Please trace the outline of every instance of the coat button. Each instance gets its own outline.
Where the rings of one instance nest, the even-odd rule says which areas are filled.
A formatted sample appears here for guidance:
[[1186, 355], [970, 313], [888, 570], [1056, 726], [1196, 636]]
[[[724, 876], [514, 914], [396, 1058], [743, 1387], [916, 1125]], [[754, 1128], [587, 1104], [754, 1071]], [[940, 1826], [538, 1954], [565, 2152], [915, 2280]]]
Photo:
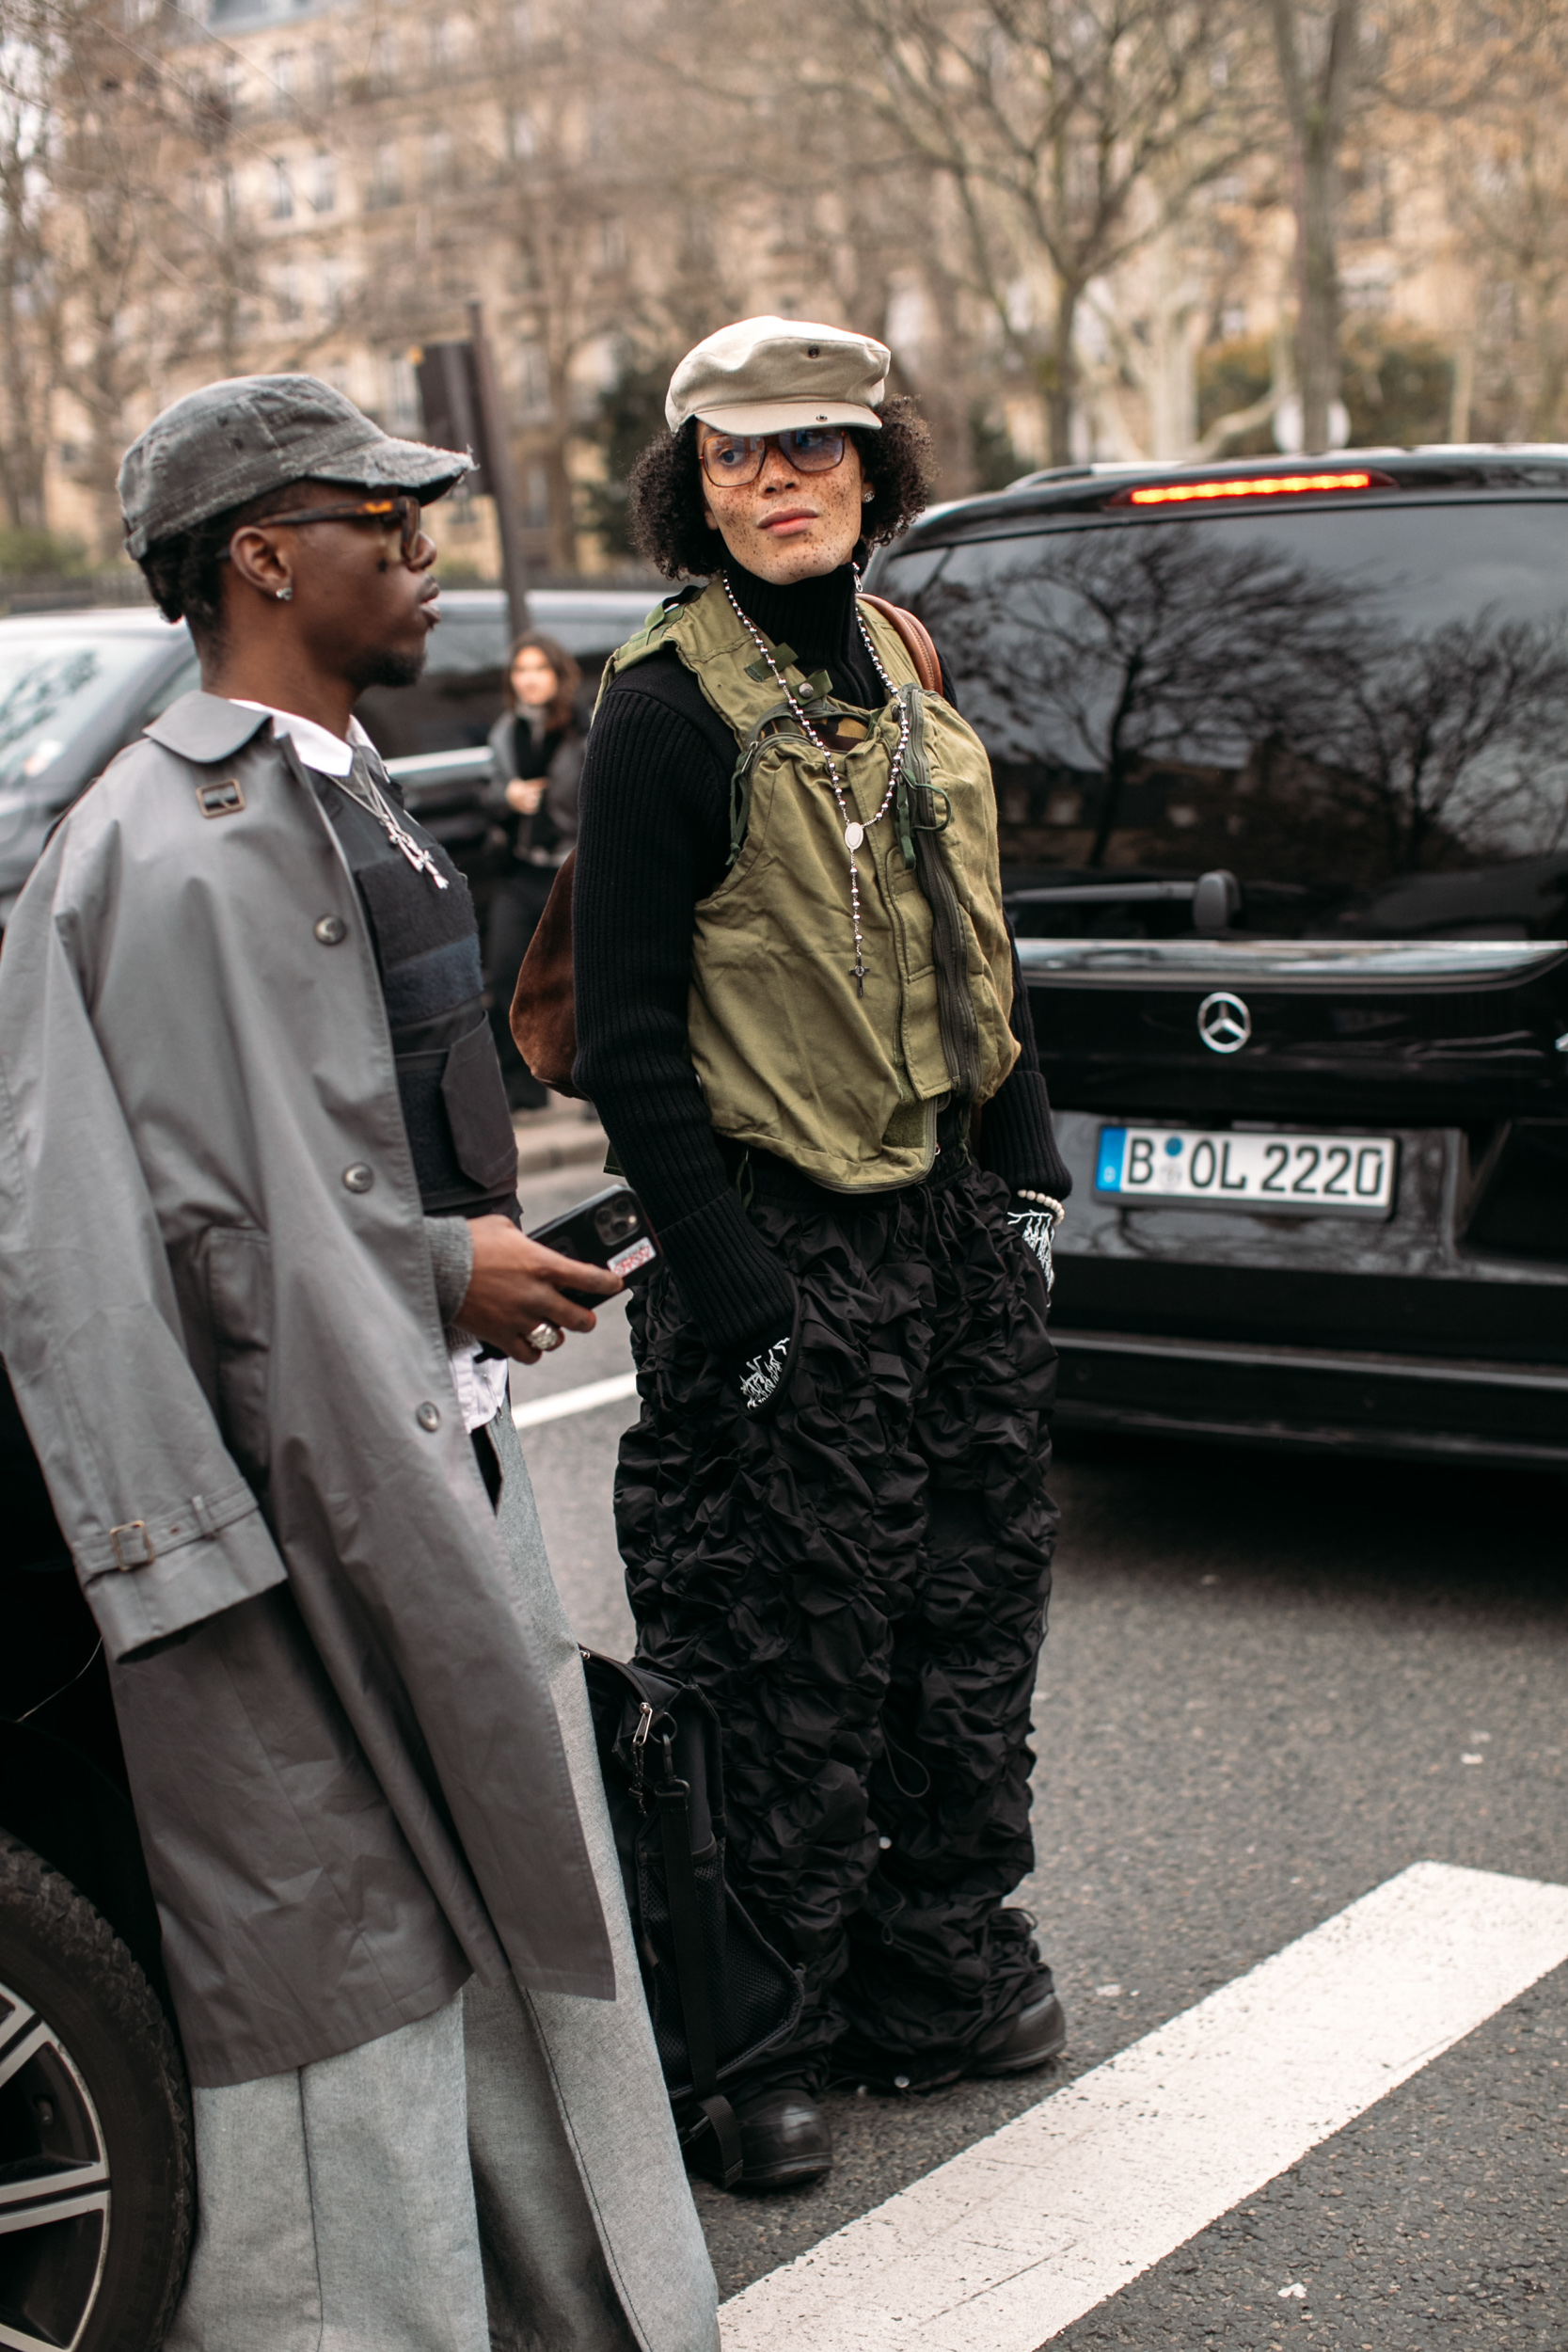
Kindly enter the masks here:
[[433, 1402], [423, 1402], [416, 1409], [415, 1418], [420, 1427], [426, 1432], [434, 1432], [439, 1427], [441, 1417], [439, 1409]]
[[374, 1184], [374, 1174], [371, 1167], [363, 1163], [354, 1163], [343, 1171], [341, 1182], [349, 1191], [356, 1194], [368, 1193]]
[[318, 919], [313, 927], [315, 939], [323, 945], [333, 946], [341, 943], [346, 935], [347, 926], [343, 918], [335, 914], [327, 914]]

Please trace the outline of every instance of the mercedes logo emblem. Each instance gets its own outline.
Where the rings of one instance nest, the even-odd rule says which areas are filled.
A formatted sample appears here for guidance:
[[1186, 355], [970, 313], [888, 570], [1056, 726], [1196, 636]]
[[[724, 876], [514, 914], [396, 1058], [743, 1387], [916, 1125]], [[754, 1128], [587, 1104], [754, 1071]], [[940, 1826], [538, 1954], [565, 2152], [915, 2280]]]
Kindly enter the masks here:
[[1203, 1042], [1212, 1050], [1220, 1054], [1234, 1054], [1248, 1042], [1252, 1030], [1251, 1016], [1244, 1001], [1233, 993], [1224, 991], [1212, 993], [1202, 1001], [1197, 1013], [1197, 1028]]

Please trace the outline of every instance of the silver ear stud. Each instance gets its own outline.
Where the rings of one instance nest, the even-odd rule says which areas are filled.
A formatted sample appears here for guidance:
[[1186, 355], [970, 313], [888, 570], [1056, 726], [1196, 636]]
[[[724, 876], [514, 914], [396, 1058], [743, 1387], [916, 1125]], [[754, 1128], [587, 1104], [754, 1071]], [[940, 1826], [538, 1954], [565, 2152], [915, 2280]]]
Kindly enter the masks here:
[[288, 601], [293, 599], [293, 590], [292, 583], [288, 583], [276, 591], [277, 599], [280, 601]]

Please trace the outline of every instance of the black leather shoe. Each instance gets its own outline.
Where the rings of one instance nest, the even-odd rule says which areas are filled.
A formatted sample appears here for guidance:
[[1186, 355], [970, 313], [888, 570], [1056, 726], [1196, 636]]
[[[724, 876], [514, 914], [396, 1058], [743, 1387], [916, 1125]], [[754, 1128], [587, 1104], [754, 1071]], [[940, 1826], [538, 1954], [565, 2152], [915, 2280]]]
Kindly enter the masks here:
[[1023, 2074], [1046, 2063], [1063, 2051], [1067, 2038], [1067, 2020], [1057, 1996], [1052, 1992], [1038, 1994], [1009, 2021], [975, 2047], [963, 2070], [970, 2077], [997, 2077]]
[[[760, 2193], [797, 2185], [823, 2177], [832, 2167], [831, 2128], [821, 2107], [804, 2090], [795, 2088], [768, 2090], [732, 2103], [740, 2132], [743, 2159], [741, 2176], [732, 2186]], [[709, 2180], [721, 2181], [723, 2168], [712, 2127], [705, 2129], [690, 2150], [691, 2167]]]

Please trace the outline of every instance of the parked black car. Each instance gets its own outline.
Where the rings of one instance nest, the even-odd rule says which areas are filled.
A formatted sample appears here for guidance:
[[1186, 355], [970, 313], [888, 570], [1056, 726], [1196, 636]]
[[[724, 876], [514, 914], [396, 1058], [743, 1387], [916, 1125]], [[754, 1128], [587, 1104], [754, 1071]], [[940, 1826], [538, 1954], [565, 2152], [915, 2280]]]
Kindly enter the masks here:
[[[171, 627], [149, 605], [0, 617], [0, 923], [3, 928], [55, 818], [155, 715], [199, 682], [196, 652], [184, 625]], [[478, 799], [489, 772], [484, 739], [503, 702], [507, 639], [506, 599], [496, 590], [448, 590], [423, 678], [414, 689], [372, 689], [362, 699], [359, 716], [398, 778], [409, 805], [464, 865], [477, 864], [488, 830]], [[577, 658], [591, 687], [610, 652], [635, 630], [657, 597], [652, 590], [539, 590], [531, 601], [531, 619]]]
[[[5, 1373], [0, 1367], [0, 1604], [8, 1637], [0, 1654], [0, 2345], [51, 2352], [149, 2352], [161, 2339], [184, 2273], [195, 2197], [189, 2101], [161, 1968], [158, 1925], [126, 1780], [104, 1661]], [[8, 914], [55, 818], [155, 713], [198, 682], [190, 637], [146, 607], [0, 619], [0, 924]], [[464, 860], [482, 853], [486, 823], [477, 803], [489, 768], [483, 740], [501, 701], [507, 643], [505, 603], [497, 592], [448, 592], [425, 679], [415, 689], [366, 696], [365, 723], [401, 777], [409, 801]], [[532, 614], [595, 675], [609, 651], [638, 627], [653, 598], [643, 592], [540, 592]]]
[[1568, 1468], [1568, 447], [1377, 452], [1177, 468], [1075, 468], [1031, 476], [1003, 493], [931, 511], [873, 570], [867, 584], [919, 612], [937, 636], [996, 768], [1006, 888], [1074, 1194], [1059, 1241], [1054, 1327], [1062, 1357], [1061, 1425]]

